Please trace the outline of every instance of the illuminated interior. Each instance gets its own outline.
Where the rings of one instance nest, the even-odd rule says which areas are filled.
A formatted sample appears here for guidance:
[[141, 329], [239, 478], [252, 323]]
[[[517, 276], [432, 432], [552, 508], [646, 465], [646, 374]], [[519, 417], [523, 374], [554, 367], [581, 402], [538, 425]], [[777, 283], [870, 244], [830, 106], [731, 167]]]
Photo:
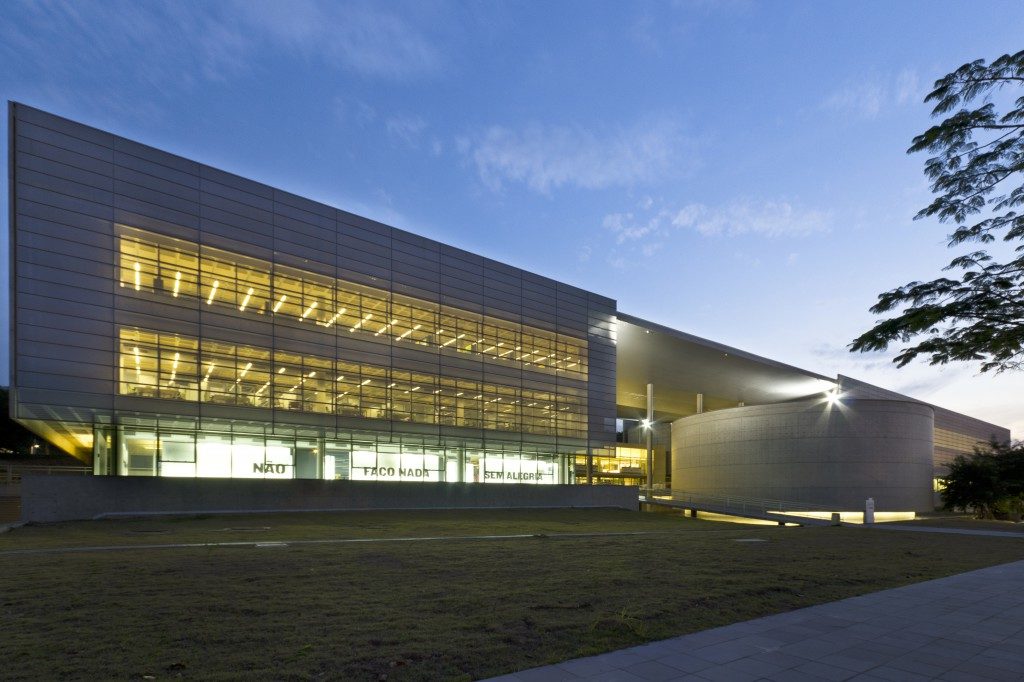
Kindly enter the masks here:
[[[608, 453], [609, 456], [594, 457], [591, 474], [595, 481], [606, 484], [638, 485], [646, 481], [646, 462], [647, 454], [645, 448], [619, 444], [615, 447], [614, 454]], [[583, 456], [577, 456], [575, 462], [575, 470], [577, 478], [582, 478], [586, 476], [587, 457]]]
[[[119, 470], [125, 475], [139, 476], [292, 479], [446, 482], [476, 482], [498, 484], [551, 484], [571, 482], [571, 473], [565, 465], [566, 457], [540, 447], [467, 441], [438, 441], [410, 435], [351, 434], [327, 439], [273, 436], [260, 434], [166, 429], [154, 425], [120, 427], [116, 454], [100, 449], [97, 453], [99, 467], [105, 465], [104, 458], [114, 455]], [[106, 437], [101, 443], [109, 447], [114, 440]]]
[[119, 387], [120, 395], [330, 414], [352, 417], [586, 438], [586, 397], [584, 391], [561, 385], [556, 392], [485, 383], [294, 353], [131, 328], [120, 328]]
[[275, 323], [309, 327], [331, 335], [347, 334], [380, 344], [406, 344], [438, 352], [481, 356], [488, 361], [544, 373], [559, 374], [585, 380], [587, 373], [587, 344], [586, 340], [345, 281], [160, 236], [119, 225], [119, 285], [125, 290], [177, 299], [179, 305], [208, 305], [232, 314], [270, 317]]

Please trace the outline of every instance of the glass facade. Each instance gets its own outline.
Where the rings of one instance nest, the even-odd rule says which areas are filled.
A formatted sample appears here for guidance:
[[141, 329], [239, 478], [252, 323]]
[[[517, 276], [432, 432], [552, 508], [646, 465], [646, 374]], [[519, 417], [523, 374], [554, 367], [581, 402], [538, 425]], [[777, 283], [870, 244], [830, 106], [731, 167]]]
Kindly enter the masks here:
[[[332, 438], [222, 431], [207, 427], [200, 431], [161, 427], [155, 423], [117, 427], [117, 468], [127, 475], [142, 476], [393, 481], [555, 484], [572, 482], [573, 476], [567, 465], [568, 459], [538, 447], [457, 440], [447, 442], [409, 435], [391, 436], [369, 433], [334, 434]], [[99, 441], [109, 444], [114, 441], [110, 429]]]
[[[617, 445], [614, 450], [614, 456], [594, 457], [590, 474], [594, 482], [602, 484], [627, 485], [646, 485], [647, 456], [646, 448]], [[578, 479], [587, 476], [587, 457], [578, 455], [575, 459], [575, 473]]]
[[587, 374], [587, 340], [581, 339], [382, 290], [285, 267], [212, 248], [167, 238], [121, 225], [119, 243], [120, 287], [129, 291], [157, 294], [188, 308], [203, 304], [251, 318], [273, 320], [274, 324], [311, 327], [329, 336], [350, 334], [379, 345], [406, 344], [426, 351], [480, 357], [487, 362], [586, 380]]
[[[442, 426], [584, 440], [587, 436], [587, 340], [259, 260], [120, 225], [117, 229], [117, 294], [127, 300], [246, 319], [257, 333], [248, 334], [202, 331], [196, 335], [131, 325], [117, 326], [117, 389], [118, 395], [285, 413], [317, 414], [394, 423]], [[410, 435], [340, 439], [333, 433], [311, 439], [232, 433], [218, 435], [206, 427], [201, 432], [126, 428], [119, 432], [119, 459], [110, 464], [126, 475], [189, 477], [284, 478], [505, 483], [559, 483], [573, 479], [565, 449], [514, 444], [497, 448], [457, 438], [430, 444]], [[518, 370], [504, 382], [481, 380], [484, 372], [442, 360], [446, 356]], [[428, 360], [417, 365], [434, 371], [407, 369], [389, 362], [389, 347], [400, 346]], [[316, 345], [283, 341], [278, 328], [302, 329], [318, 338]]]
[[364, 418], [585, 438], [586, 395], [567, 387], [547, 391], [402, 370], [292, 352], [131, 328], [120, 328], [119, 387], [120, 395], [203, 402], [213, 404], [332, 414]]

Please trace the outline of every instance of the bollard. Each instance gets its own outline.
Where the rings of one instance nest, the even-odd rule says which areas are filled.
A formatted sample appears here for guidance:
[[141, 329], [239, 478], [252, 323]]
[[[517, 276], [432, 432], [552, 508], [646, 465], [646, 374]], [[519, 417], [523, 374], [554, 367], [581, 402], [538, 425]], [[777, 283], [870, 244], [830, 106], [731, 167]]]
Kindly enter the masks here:
[[841, 526], [841, 517], [839, 512], [831, 512], [831, 526]]
[[865, 501], [863, 519], [863, 524], [873, 524], [875, 521], [874, 517], [875, 507], [875, 503], [873, 498], [869, 498]]

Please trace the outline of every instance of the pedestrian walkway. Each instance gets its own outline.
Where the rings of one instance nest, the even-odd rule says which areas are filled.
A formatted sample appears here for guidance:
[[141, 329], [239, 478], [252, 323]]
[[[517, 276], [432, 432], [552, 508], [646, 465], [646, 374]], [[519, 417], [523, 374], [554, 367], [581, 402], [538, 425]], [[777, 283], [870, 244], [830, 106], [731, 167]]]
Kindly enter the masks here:
[[1024, 539], [1024, 531], [1013, 529], [1002, 530], [978, 528], [962, 528], [903, 524], [897, 523], [880, 523], [867, 526], [859, 524], [849, 524], [854, 527], [870, 530], [902, 531], [911, 532], [938, 533], [1011, 538]]
[[583, 658], [494, 678], [506, 682], [548, 682], [583, 679], [606, 682], [689, 680], [755, 681], [853, 680], [864, 681], [891, 680], [1023, 680], [1024, 670], [1024, 560], [762, 618], [591, 657]]

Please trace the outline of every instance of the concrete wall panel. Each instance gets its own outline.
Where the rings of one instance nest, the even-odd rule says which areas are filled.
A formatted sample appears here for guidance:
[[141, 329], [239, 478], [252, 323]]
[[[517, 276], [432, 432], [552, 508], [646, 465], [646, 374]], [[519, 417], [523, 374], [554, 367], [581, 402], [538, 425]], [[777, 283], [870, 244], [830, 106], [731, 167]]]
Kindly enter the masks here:
[[250, 511], [302, 511], [396, 509], [444, 509], [615, 508], [634, 511], [638, 508], [638, 488], [627, 486], [515, 485], [411, 483], [300, 480], [272, 481], [248, 480], [97, 477], [25, 475], [22, 481], [22, 521], [51, 522], [89, 519], [106, 516], [138, 516], [158, 514], [234, 513]]
[[933, 409], [921, 403], [887, 400], [849, 399], [831, 405], [819, 400], [733, 408], [684, 417], [672, 423], [672, 487], [677, 490], [705, 494], [722, 494], [823, 505], [850, 511], [862, 509], [866, 498], [874, 498], [877, 509], [896, 511], [930, 511], [933, 507], [931, 488]]

